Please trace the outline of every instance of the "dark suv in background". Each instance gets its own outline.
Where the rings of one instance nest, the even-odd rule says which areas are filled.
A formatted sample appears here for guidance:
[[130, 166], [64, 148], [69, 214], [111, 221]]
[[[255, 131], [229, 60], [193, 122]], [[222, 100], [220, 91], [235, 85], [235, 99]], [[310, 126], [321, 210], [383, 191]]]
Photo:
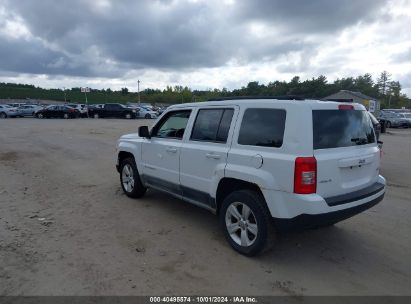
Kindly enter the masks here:
[[89, 113], [89, 117], [98, 118], [118, 118], [135, 119], [137, 116], [137, 109], [134, 109], [128, 108], [121, 104], [117, 103], [109, 103], [105, 104], [101, 107], [91, 107], [88, 109]]

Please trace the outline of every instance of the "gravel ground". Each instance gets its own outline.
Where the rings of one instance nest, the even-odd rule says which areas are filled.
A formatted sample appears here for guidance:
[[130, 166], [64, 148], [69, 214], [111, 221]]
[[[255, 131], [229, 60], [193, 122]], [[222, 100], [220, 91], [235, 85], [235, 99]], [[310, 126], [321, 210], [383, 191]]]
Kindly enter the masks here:
[[136, 131], [138, 126], [152, 121], [102, 120], [83, 119], [73, 120], [40, 120], [28, 118], [0, 120], [0, 295], [284, 295], [410, 295], [411, 277], [411, 169], [411, 131], [398, 130], [382, 135], [384, 146], [382, 172], [388, 180], [388, 188], [385, 200], [366, 212], [333, 227], [280, 236], [273, 251], [255, 258], [247, 258], [237, 254], [228, 246], [218, 225], [218, 219], [208, 212], [155, 191], [149, 191], [143, 199], [133, 200], [123, 195], [114, 165], [116, 139], [122, 134]]

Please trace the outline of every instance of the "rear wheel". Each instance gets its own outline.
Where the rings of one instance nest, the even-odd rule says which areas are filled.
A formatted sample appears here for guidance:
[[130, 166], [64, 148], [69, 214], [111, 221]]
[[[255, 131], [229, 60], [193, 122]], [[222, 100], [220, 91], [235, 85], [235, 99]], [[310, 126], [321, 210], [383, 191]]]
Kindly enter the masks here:
[[68, 113], [64, 113], [63, 118], [65, 119], [69, 119], [70, 117]]
[[99, 114], [97, 113], [96, 113], [92, 116], [96, 119], [100, 118], [99, 117]]
[[236, 251], [247, 256], [253, 256], [268, 248], [272, 243], [272, 239], [275, 234], [271, 216], [264, 199], [261, 194], [250, 190], [240, 190], [229, 194], [223, 201], [220, 213], [220, 221], [223, 228], [226, 239]]
[[127, 158], [122, 160], [120, 168], [120, 179], [122, 188], [125, 194], [130, 197], [135, 198], [139, 198], [143, 196], [146, 192], [147, 188], [143, 186], [135, 162], [133, 158]]
[[125, 116], [126, 119], [131, 119], [132, 117], [133, 116], [129, 113], [126, 113]]
[[7, 114], [3, 112], [0, 113], [0, 118], [3, 119], [7, 118]]
[[42, 119], [44, 118], [44, 115], [42, 113], [38, 113], [36, 116], [37, 118]]
[[146, 114], [145, 117], [147, 119], [151, 119], [151, 115], [150, 114]]
[[389, 128], [391, 128], [391, 122], [389, 121], [386, 122], [386, 127]]

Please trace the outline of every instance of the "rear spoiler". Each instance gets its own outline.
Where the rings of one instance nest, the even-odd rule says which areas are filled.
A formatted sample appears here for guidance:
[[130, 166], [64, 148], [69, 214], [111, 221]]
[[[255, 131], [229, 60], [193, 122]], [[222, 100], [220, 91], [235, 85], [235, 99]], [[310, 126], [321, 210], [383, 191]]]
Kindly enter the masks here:
[[335, 99], [331, 98], [329, 99], [321, 99], [324, 101], [331, 101], [345, 103], [352, 103], [354, 102], [353, 99]]

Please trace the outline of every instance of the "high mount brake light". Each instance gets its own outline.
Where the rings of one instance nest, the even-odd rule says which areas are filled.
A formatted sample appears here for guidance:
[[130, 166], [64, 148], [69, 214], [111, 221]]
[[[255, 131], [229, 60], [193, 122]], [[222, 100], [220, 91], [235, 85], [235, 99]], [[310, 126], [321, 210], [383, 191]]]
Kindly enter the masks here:
[[349, 105], [343, 104], [344, 105], [339, 105], [338, 108], [340, 110], [354, 110], [354, 106], [353, 105]]

